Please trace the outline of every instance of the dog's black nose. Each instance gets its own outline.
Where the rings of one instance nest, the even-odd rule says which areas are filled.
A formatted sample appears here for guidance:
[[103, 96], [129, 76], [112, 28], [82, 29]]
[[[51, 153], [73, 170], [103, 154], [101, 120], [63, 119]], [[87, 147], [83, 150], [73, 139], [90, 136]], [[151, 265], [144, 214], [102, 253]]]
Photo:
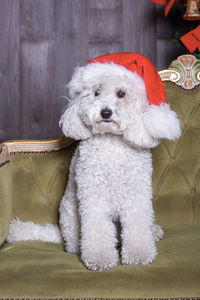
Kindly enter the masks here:
[[103, 119], [109, 119], [110, 118], [112, 114], [112, 110], [108, 108], [103, 108], [105, 109], [102, 109], [100, 113]]

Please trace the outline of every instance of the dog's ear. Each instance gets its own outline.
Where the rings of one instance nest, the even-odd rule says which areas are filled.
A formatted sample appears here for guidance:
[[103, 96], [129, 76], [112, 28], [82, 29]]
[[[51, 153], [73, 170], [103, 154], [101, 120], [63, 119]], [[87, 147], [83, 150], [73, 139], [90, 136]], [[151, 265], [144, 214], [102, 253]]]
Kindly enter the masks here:
[[92, 135], [90, 130], [83, 122], [79, 114], [79, 105], [78, 101], [76, 101], [71, 104], [68, 107], [61, 117], [59, 124], [62, 129], [63, 132], [66, 137], [70, 137], [77, 140], [83, 140], [88, 138]]
[[69, 95], [70, 99], [74, 100], [78, 99], [77, 98], [83, 90], [84, 88], [83, 78], [83, 74], [85, 69], [85, 67], [76, 67], [72, 76], [72, 77], [71, 81], [67, 84], [68, 92], [69, 90]]
[[124, 132], [124, 139], [130, 143], [140, 148], [152, 148], [158, 145], [160, 139], [165, 138], [165, 139], [174, 140], [180, 137], [181, 133], [180, 123], [175, 112], [171, 110], [169, 104], [164, 103], [159, 105], [152, 105], [148, 104], [141, 111], [130, 118], [129, 125]]
[[70, 137], [77, 140], [81, 140], [89, 138], [92, 135], [90, 130], [84, 123], [80, 116], [80, 95], [84, 88], [83, 79], [82, 81], [82, 76], [84, 69], [84, 67], [77, 67], [74, 72], [71, 81], [69, 82], [67, 86], [69, 91], [69, 96], [72, 101], [63, 114], [60, 119], [59, 124], [65, 136]]

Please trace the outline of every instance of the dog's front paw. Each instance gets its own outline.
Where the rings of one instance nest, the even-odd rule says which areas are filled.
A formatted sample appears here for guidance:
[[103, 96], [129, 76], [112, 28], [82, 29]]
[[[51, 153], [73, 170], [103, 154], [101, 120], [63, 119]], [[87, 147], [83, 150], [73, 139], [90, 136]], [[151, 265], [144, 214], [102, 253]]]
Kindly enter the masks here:
[[82, 262], [84, 263], [84, 264], [89, 270], [96, 271], [103, 271], [116, 266], [117, 265], [117, 261], [113, 260], [108, 262], [97, 262], [93, 260], [86, 260]]
[[125, 247], [122, 248], [122, 258], [121, 260], [123, 265], [132, 264], [136, 265], [138, 264], [142, 264], [144, 265], [152, 263], [157, 253], [156, 247], [154, 243], [153, 242], [148, 244], [146, 243], [135, 243], [131, 249], [129, 244], [128, 247], [123, 246]]
[[67, 253], [74, 254], [79, 254], [79, 245], [77, 244], [70, 244], [70, 245], [66, 243], [65, 244], [65, 250]]
[[118, 261], [118, 251], [115, 249], [108, 251], [110, 252], [106, 252], [102, 249], [99, 249], [99, 251], [96, 250], [92, 252], [86, 254], [82, 253], [82, 255], [81, 259], [85, 266], [90, 270], [97, 271], [101, 271], [106, 270], [117, 265]]

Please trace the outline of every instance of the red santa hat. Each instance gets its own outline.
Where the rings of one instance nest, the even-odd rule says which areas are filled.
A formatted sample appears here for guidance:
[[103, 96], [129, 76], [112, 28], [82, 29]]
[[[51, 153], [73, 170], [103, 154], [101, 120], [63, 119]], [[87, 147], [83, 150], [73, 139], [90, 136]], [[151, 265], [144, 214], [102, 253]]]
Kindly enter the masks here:
[[112, 63], [123, 66], [123, 67], [132, 72], [136, 72], [140, 76], [143, 78], [145, 84], [147, 96], [150, 104], [158, 105], [162, 103], [166, 103], [166, 99], [164, 86], [162, 81], [156, 69], [150, 60], [144, 56], [140, 54], [136, 53], [123, 52], [121, 53], [117, 53], [100, 56], [96, 58], [89, 61], [88, 64], [93, 63]]

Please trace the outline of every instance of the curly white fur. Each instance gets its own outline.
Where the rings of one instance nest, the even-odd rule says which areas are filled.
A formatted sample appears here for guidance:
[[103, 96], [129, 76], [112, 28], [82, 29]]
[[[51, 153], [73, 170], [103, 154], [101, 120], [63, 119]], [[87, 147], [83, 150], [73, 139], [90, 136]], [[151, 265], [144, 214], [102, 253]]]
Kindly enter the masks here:
[[[174, 139], [178, 138], [181, 133], [179, 121], [175, 113], [170, 108], [168, 104], [150, 105], [147, 96], [143, 79], [136, 74], [118, 65], [112, 64], [92, 63], [86, 66], [77, 68], [69, 85], [69, 94], [72, 101], [62, 116], [60, 122], [63, 131], [66, 136], [81, 140], [72, 159], [68, 184], [60, 205], [60, 224], [66, 250], [70, 253], [79, 253], [85, 266], [92, 270], [104, 270], [117, 265], [118, 261], [116, 222], [119, 221], [121, 226], [121, 263], [126, 264], [147, 264], [153, 261], [157, 253], [155, 242], [162, 237], [163, 231], [159, 226], [154, 224], [154, 212], [152, 206], [152, 161], [149, 149], [156, 146], [161, 138]], [[102, 116], [102, 110], [112, 111], [111, 115], [106, 117]], [[123, 96], [119, 96], [119, 90]]]
[[6, 243], [11, 243], [23, 241], [31, 241], [40, 240], [48, 242], [61, 243], [63, 243], [63, 240], [61, 232], [58, 226], [57, 225], [49, 224], [43, 224], [43, 225], [32, 223], [34, 222], [23, 222], [16, 218], [11, 221], [9, 228], [9, 234], [6, 240], [8, 242]]

